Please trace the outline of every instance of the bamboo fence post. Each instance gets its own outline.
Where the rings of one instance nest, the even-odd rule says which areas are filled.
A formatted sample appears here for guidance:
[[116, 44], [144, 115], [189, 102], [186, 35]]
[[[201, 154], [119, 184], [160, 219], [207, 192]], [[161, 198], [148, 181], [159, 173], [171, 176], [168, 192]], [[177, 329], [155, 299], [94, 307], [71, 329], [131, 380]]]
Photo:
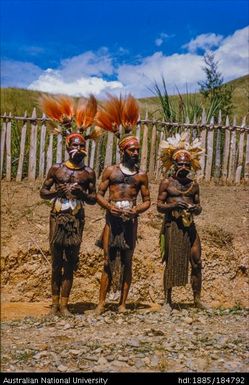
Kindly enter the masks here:
[[151, 144], [150, 151], [149, 171], [149, 178], [154, 179], [155, 177], [155, 164], [156, 148], [156, 144], [157, 134], [156, 125], [154, 124], [152, 128]]
[[98, 180], [100, 168], [101, 149], [101, 146], [103, 142], [104, 137], [103, 136], [101, 137], [97, 140], [96, 152], [96, 156], [95, 169], [94, 167], [95, 171], [96, 177]]
[[[116, 146], [115, 159], [116, 157], [116, 164], [120, 163], [121, 159], [119, 145], [118, 146], [119, 140], [116, 136], [115, 144]], [[121, 136], [123, 129], [122, 125], [120, 125], [119, 130], [120, 138]]]
[[25, 152], [26, 135], [27, 129], [27, 121], [25, 121], [25, 119], [27, 116], [27, 112], [25, 112], [24, 117], [24, 121], [21, 132], [20, 152], [18, 167], [16, 178], [16, 181], [19, 182], [22, 180], [23, 165]]
[[206, 123], [206, 114], [205, 109], [203, 109], [202, 114], [202, 125], [204, 128], [202, 128], [200, 136], [201, 142], [201, 146], [204, 150], [203, 154], [201, 155], [200, 162], [201, 170], [197, 173], [198, 177], [198, 179], [203, 179], [205, 173], [206, 147], [206, 138], [207, 130], [205, 127]]
[[136, 136], [139, 142], [140, 142], [141, 128], [141, 123], [138, 123], [136, 127]]
[[62, 134], [58, 134], [57, 136], [57, 140], [56, 157], [56, 163], [61, 163], [62, 161], [62, 142], [63, 144]]
[[230, 151], [229, 165], [228, 178], [229, 183], [233, 183], [235, 178], [236, 162], [236, 127], [235, 129], [236, 123], [236, 117], [234, 117], [232, 132], [231, 134]]
[[245, 132], [243, 129], [244, 128], [246, 124], [246, 117], [244, 117], [242, 123], [241, 127], [242, 129], [240, 132], [239, 141], [239, 147], [238, 152], [239, 150], [238, 159], [238, 163], [235, 176], [235, 182], [236, 184], [240, 184], [242, 171], [243, 163], [244, 144]]
[[92, 168], [93, 170], [94, 166], [94, 161], [96, 149], [96, 142], [97, 141], [93, 140], [91, 142], [91, 147], [90, 160], [89, 164], [90, 168]]
[[6, 113], [5, 111], [2, 125], [1, 138], [1, 159], [0, 157], [1, 162], [0, 167], [0, 178], [2, 178], [3, 169], [4, 157], [5, 144], [6, 138], [7, 123], [5, 117], [6, 117]]
[[112, 158], [113, 140], [113, 132], [112, 134], [109, 130], [107, 137], [106, 152], [105, 156], [104, 167], [110, 166], [112, 163]]
[[36, 110], [35, 108], [33, 109], [31, 125], [30, 144], [29, 162], [28, 175], [28, 180], [32, 181], [35, 180], [36, 174], [36, 163], [37, 143], [37, 124], [36, 117], [37, 119]]
[[214, 131], [212, 125], [214, 125], [214, 117], [212, 116], [210, 120], [210, 127], [207, 134], [207, 158], [205, 174], [205, 181], [209, 182], [211, 180], [212, 170], [213, 154], [214, 136]]
[[158, 180], [161, 174], [161, 168], [160, 151], [160, 145], [162, 141], [164, 138], [164, 133], [165, 132], [161, 131], [159, 136], [159, 140], [157, 156], [156, 171], [156, 180]]
[[[86, 140], [86, 155], [84, 159], [84, 163], [87, 165], [89, 165], [90, 153], [90, 141], [88, 140]], [[87, 137], [90, 133], [90, 129], [89, 127], [86, 131], [86, 132]]]
[[248, 185], [249, 181], [249, 132], [247, 132], [246, 148], [245, 165], [245, 171], [244, 175], [245, 181]]
[[[195, 128], [193, 128], [192, 133], [192, 141], [194, 141], [196, 139], [197, 135], [197, 129]], [[193, 124], [195, 124], [193, 125], [197, 124], [196, 115], [194, 114]]]
[[222, 174], [222, 178], [223, 182], [226, 182], [228, 174], [228, 161], [229, 157], [230, 139], [230, 132], [229, 128], [230, 124], [229, 122], [229, 118], [227, 115], [226, 120], [226, 122], [225, 127], [226, 125], [225, 132], [225, 136], [224, 151], [223, 155]]
[[47, 155], [46, 170], [46, 174], [47, 176], [48, 172], [52, 165], [53, 159], [53, 135], [54, 134], [50, 133], [49, 138], [49, 142], [47, 150]]
[[[189, 143], [190, 141], [190, 129], [188, 128], [187, 127], [185, 131], [186, 133], [186, 142]], [[185, 121], [185, 124], [188, 125], [190, 124], [190, 120], [187, 114]]]
[[11, 112], [9, 115], [10, 119], [7, 121], [6, 134], [6, 180], [9, 181], [11, 180], [11, 133], [12, 129]]
[[[45, 159], [45, 150], [46, 132], [46, 124], [43, 120], [42, 126], [41, 124], [40, 141], [40, 148], [39, 167], [39, 178], [43, 178], [44, 177]], [[45, 114], [43, 114], [42, 118], [45, 119]]]
[[[219, 126], [217, 129], [216, 144], [215, 163], [215, 169], [214, 171], [215, 181], [218, 182], [220, 177], [221, 171], [221, 129]], [[221, 110], [219, 110], [218, 121], [218, 125], [222, 126], [222, 119]]]
[[[142, 146], [141, 155], [141, 169], [146, 172], [147, 170], [147, 165], [148, 147], [148, 125], [144, 123], [143, 136]], [[148, 112], [146, 112], [145, 120], [147, 121], [148, 117]]]
[[64, 161], [67, 161], [69, 159], [69, 155], [67, 149], [66, 142], [64, 145]]

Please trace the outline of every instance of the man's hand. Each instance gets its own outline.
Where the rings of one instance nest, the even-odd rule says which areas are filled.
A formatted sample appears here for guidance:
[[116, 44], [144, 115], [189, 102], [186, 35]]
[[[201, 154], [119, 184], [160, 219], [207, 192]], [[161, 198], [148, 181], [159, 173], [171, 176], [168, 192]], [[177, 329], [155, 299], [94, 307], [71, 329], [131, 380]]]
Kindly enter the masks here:
[[56, 191], [57, 192], [57, 196], [59, 197], [66, 198], [66, 195], [69, 191], [68, 185], [66, 184], [59, 184]]
[[199, 215], [201, 211], [201, 207], [199, 205], [195, 205], [195, 204], [193, 205], [189, 205], [188, 210], [190, 213], [198, 215], [198, 213]]
[[75, 184], [71, 186], [70, 189], [71, 194], [76, 197], [82, 199], [86, 199], [87, 194], [79, 184]]
[[186, 202], [182, 201], [178, 201], [172, 204], [172, 208], [173, 210], [177, 209], [180, 210], [188, 209], [189, 206]]
[[124, 211], [114, 206], [111, 206], [109, 209], [110, 213], [115, 216], [119, 216], [120, 217], [124, 212]]
[[138, 216], [138, 214], [135, 207], [131, 209], [126, 209], [123, 211], [123, 215], [128, 218], [131, 219], [132, 219]]

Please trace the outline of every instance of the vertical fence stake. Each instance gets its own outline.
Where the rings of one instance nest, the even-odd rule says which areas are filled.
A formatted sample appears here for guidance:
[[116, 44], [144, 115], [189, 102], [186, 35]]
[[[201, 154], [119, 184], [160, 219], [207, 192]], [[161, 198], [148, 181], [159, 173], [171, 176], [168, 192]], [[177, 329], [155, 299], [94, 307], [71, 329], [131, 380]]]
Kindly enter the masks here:
[[214, 125], [214, 117], [211, 117], [210, 124], [211, 127], [210, 128], [208, 131], [207, 136], [207, 157], [205, 175], [205, 179], [208, 183], [211, 180], [212, 170], [213, 155], [214, 135], [214, 131], [212, 126]]
[[150, 153], [149, 171], [149, 177], [150, 179], [154, 179], [155, 177], [155, 165], [156, 149], [156, 145], [157, 133], [156, 126], [154, 123], [152, 130], [151, 142]]
[[17, 182], [20, 182], [22, 179], [23, 166], [25, 153], [26, 134], [27, 130], [27, 121], [25, 121], [25, 117], [27, 117], [27, 112], [25, 112], [24, 117], [24, 122], [22, 128], [21, 134], [20, 151], [18, 166], [17, 174], [16, 179]]
[[11, 135], [12, 127], [11, 112], [9, 115], [10, 119], [7, 122], [6, 141], [6, 180], [9, 181], [11, 180]]
[[[220, 177], [221, 171], [221, 128], [219, 127], [217, 128], [216, 145], [215, 164], [215, 168], [214, 172], [215, 182], [218, 182]], [[219, 126], [223, 125], [222, 124], [222, 119], [221, 110], [219, 110], [218, 123]]]
[[[230, 149], [229, 167], [228, 178], [229, 183], [233, 183], [235, 178], [236, 162], [236, 130], [234, 127], [232, 130], [231, 136]], [[236, 118], [234, 118], [233, 125], [233, 127], [237, 126], [236, 125]]]
[[[145, 122], [144, 124], [143, 135], [142, 147], [141, 154], [141, 168], [143, 171], [147, 171], [147, 164], [148, 146], [148, 126]], [[145, 121], [149, 120], [148, 119], [148, 112], [146, 112]]]
[[0, 178], [2, 178], [3, 170], [4, 157], [5, 143], [6, 137], [7, 123], [5, 117], [6, 117], [6, 113], [5, 111], [2, 124], [1, 139], [1, 155], [0, 162], [1, 160], [0, 167]]
[[229, 127], [230, 125], [228, 115], [226, 118], [226, 124], [225, 137], [224, 150], [223, 155], [222, 174], [222, 178], [223, 182], [226, 182], [228, 174], [228, 161], [229, 157], [230, 141], [230, 134]]
[[31, 123], [31, 127], [30, 144], [29, 163], [28, 176], [28, 180], [31, 181], [35, 180], [36, 174], [36, 162], [37, 142], [37, 124], [36, 117], [37, 119], [36, 111], [35, 107], [32, 114], [32, 118], [33, 120]]
[[[45, 122], [42, 122], [41, 130], [40, 135], [40, 149], [39, 166], [39, 178], [43, 178], [44, 177], [45, 159], [45, 150], [46, 132], [46, 126]], [[43, 114], [42, 118], [45, 119], [45, 115]]]

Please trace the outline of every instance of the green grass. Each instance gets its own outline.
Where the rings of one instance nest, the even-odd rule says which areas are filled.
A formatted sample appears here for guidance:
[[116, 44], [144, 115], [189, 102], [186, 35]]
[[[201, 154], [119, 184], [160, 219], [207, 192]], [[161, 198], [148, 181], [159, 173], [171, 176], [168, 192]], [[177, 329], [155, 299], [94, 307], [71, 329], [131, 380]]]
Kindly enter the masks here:
[[[37, 109], [38, 116], [42, 115], [37, 102], [38, 98], [41, 94], [41, 92], [14, 88], [1, 88], [1, 116], [5, 111], [7, 114], [11, 113], [16, 116], [23, 116], [26, 110], [29, 117], [30, 117], [35, 106]], [[247, 75], [226, 83], [232, 85], [233, 89], [233, 102], [234, 106], [233, 115], [237, 115], [237, 122], [240, 124], [242, 118], [248, 114], [249, 98], [249, 75]], [[152, 97], [143, 98], [139, 99], [139, 102], [141, 110], [141, 117], [145, 118], [145, 112], [148, 111], [148, 117], [158, 119], [162, 118], [160, 101], [158, 97]], [[190, 97], [194, 97], [199, 101], [200, 105], [204, 105], [202, 97], [199, 93], [194, 94], [182, 95], [185, 100]], [[179, 99], [178, 95], [170, 96], [170, 102], [175, 106], [179, 103]]]

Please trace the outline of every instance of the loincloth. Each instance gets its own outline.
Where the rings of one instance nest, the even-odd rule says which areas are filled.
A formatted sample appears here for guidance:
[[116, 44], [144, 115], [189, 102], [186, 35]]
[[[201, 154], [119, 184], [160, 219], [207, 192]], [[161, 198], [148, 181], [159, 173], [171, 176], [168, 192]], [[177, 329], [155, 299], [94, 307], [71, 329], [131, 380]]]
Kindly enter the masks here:
[[166, 261], [166, 268], [164, 278], [164, 287], [167, 289], [176, 286], [185, 286], [188, 282], [188, 268], [191, 255], [191, 247], [193, 244], [196, 237], [196, 229], [193, 221], [189, 227], [185, 227], [180, 217], [176, 219], [169, 221], [164, 219], [160, 236], [160, 243], [162, 262]]
[[79, 247], [81, 243], [82, 239], [82, 235], [84, 224], [84, 218], [83, 209], [77, 215], [73, 215], [67, 212], [61, 212], [57, 213], [51, 212], [50, 219], [50, 245], [53, 246], [62, 248]]
[[[133, 218], [128, 220], [123, 218], [112, 215], [108, 210], [106, 216], [106, 224], [110, 229], [109, 245], [110, 257], [113, 251], [132, 250], [134, 249], [137, 237], [137, 218]], [[96, 245], [101, 248], [103, 248], [103, 235], [104, 231], [103, 230], [101, 237], [96, 241]]]

